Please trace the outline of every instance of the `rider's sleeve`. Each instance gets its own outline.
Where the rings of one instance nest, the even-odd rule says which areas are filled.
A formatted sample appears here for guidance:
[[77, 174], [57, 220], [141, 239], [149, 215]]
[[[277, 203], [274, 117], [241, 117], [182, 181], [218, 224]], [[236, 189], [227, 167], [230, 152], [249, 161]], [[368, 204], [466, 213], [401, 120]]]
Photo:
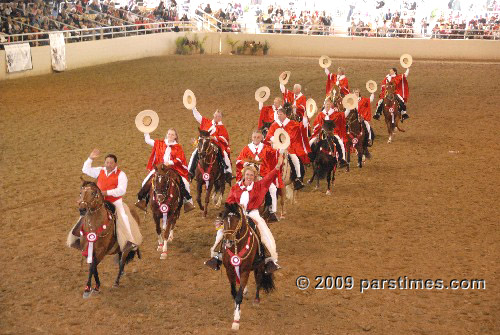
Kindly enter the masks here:
[[100, 172], [102, 169], [102, 167], [91, 167], [92, 161], [91, 157], [90, 159], [89, 157], [84, 163], [83, 167], [82, 168], [82, 172], [87, 175], [93, 178], [97, 178], [99, 176]]
[[149, 133], [144, 133], [145, 142], [149, 145], [152, 146], [154, 146], [154, 140], [152, 139], [151, 138]]
[[374, 100], [374, 93], [371, 93], [370, 98], [370, 102], [373, 102]]
[[407, 78], [409, 74], [409, 69], [411, 68], [407, 68], [406, 72], [404, 74]]
[[346, 118], [349, 114], [351, 110], [350, 109], [346, 109], [344, 113], [345, 115]]
[[264, 104], [262, 103], [264, 102], [259, 102], [259, 111], [262, 110]]
[[266, 190], [266, 191], [268, 190], [271, 184], [272, 183], [273, 183], [278, 175], [278, 170], [274, 168], [272, 168], [274, 169], [261, 180], [257, 182], [261, 184], [262, 188], [263, 186]]
[[286, 92], [286, 89], [284, 85], [280, 83], [280, 89], [283, 94]]
[[107, 191], [107, 194], [114, 197], [120, 197], [124, 195], [125, 195], [127, 187], [128, 181], [126, 174], [122, 171], [121, 171], [118, 177], [118, 184], [117, 188], [110, 190]]
[[328, 68], [325, 68], [324, 70], [326, 75], [329, 76], [330, 74], [330, 72]]
[[202, 116], [197, 110], [195, 106], [192, 111], [193, 113], [193, 115], [197, 122], [201, 124], [202, 122]]

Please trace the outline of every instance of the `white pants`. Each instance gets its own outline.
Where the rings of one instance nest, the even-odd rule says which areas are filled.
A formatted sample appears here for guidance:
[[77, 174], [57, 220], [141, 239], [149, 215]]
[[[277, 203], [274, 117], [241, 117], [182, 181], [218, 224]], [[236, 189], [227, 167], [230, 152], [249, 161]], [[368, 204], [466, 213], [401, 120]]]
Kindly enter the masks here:
[[[229, 157], [227, 153], [228, 152], [223, 151], [223, 157], [225, 164], [229, 167], [223, 171], [226, 173], [232, 173], [231, 164]], [[196, 152], [197, 154], [197, 147], [193, 152], [190, 158], [188, 166], [188, 170], [191, 170], [192, 165], [194, 158]]]
[[215, 242], [211, 249], [210, 248], [211, 253], [211, 257], [216, 257], [218, 256], [218, 252], [215, 251], [216, 246], [219, 244], [223, 237], [224, 233], [223, 228], [217, 230], [217, 232]]
[[364, 120], [364, 122], [368, 132], [368, 137], [371, 141], [371, 128], [369, 123], [367, 122], [369, 121]]
[[[181, 176], [181, 178], [184, 184], [186, 190], [191, 196], [190, 189], [190, 185], [187, 179], [186, 178]], [[154, 174], [155, 170], [152, 170], [146, 177], [143, 181], [142, 183], [142, 187], [148, 181], [150, 177]]]
[[294, 166], [296, 172], [297, 178], [300, 178], [301, 176], [300, 165], [300, 161], [297, 155], [295, 154], [289, 154], [289, 155], [291, 159], [292, 163]]
[[276, 213], [277, 211], [277, 186], [274, 184], [276, 183], [272, 183], [269, 188], [270, 195], [272, 200], [271, 211], [272, 213]]
[[121, 218], [123, 222], [127, 229], [127, 232], [129, 235], [126, 240], [129, 241], [134, 241], [132, 233], [130, 226], [129, 219], [127, 215], [123, 206], [123, 202], [121, 198], [112, 203], [115, 205], [117, 213]]
[[249, 212], [248, 215], [254, 222], [257, 226], [260, 233], [262, 242], [269, 251], [271, 255], [270, 259], [266, 259], [266, 261], [271, 260], [277, 262], [278, 256], [276, 249], [276, 244], [273, 236], [264, 219], [260, 216], [259, 211], [256, 209]]
[[338, 135], [334, 135], [337, 139], [342, 148], [343, 154], [343, 155], [342, 159], [345, 160], [346, 150], [345, 146], [342, 140]]

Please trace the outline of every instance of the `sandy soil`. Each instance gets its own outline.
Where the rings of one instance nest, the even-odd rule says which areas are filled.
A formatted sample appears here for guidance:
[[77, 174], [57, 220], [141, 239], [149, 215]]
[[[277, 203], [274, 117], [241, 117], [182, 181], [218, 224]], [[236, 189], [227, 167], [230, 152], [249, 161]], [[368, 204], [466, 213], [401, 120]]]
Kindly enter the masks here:
[[[148, 216], [140, 225], [145, 238], [142, 260], [128, 267], [120, 289], [111, 288], [117, 269], [110, 256], [99, 266], [103, 285], [101, 294], [85, 301], [81, 298], [88, 271], [78, 252], [65, 246], [66, 234], [76, 217], [81, 166], [94, 147], [117, 154], [120, 166], [130, 178], [126, 200], [131, 206], [144, 176], [150, 150], [133, 124], [136, 113], [146, 108], [158, 111], [161, 123], [154, 136], [160, 139], [169, 127], [177, 128], [187, 155], [191, 152], [190, 139], [196, 135], [196, 121], [182, 105], [182, 94], [188, 87], [196, 93], [200, 112], [209, 118], [216, 108], [222, 109], [235, 155], [245, 146], [258, 119], [254, 92], [257, 87], [269, 85], [273, 96], [278, 95], [278, 74], [284, 70], [292, 71], [291, 83], [302, 83], [305, 95], [319, 102], [324, 94], [325, 75], [314, 58], [300, 58], [213, 56], [172, 56], [124, 62], [39, 77], [0, 82], [1, 190], [0, 223], [0, 334], [121, 334], [144, 333], [177, 334], [229, 334], [234, 309], [225, 273], [211, 271], [203, 265], [214, 237], [213, 220], [217, 211], [212, 207], [206, 220], [198, 210], [180, 217], [167, 261], [161, 261], [155, 249], [156, 240], [152, 218]], [[415, 60], [410, 72], [411, 97], [407, 108], [412, 118], [403, 124], [408, 132], [396, 134], [393, 144], [388, 145], [384, 122], [372, 122], [378, 137], [372, 149], [373, 158], [364, 168], [338, 172], [333, 196], [325, 197], [324, 181], [320, 192], [308, 187], [300, 194], [298, 207], [291, 209], [286, 219], [272, 226], [283, 268], [276, 276], [277, 292], [263, 297], [260, 307], [251, 306], [254, 284], [242, 307], [241, 334], [499, 334], [500, 310], [498, 265], [499, 245], [499, 123], [498, 118], [500, 95], [494, 88], [500, 81], [500, 64], [422, 62]], [[446, 287], [451, 279], [486, 279], [486, 290], [370, 290], [360, 294], [360, 279], [396, 279], [401, 276], [416, 279], [443, 279]], [[367, 79], [380, 81], [396, 61], [334, 60], [334, 66], [345, 66], [351, 86], [364, 88]], [[353, 290], [298, 290], [295, 278], [307, 275], [314, 286], [316, 275], [352, 276], [356, 282]]]

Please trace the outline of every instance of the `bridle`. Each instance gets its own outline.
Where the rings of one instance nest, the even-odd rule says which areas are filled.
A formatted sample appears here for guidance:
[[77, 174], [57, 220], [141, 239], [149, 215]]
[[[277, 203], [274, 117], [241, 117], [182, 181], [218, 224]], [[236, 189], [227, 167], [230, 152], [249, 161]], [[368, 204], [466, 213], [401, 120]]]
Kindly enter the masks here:
[[[333, 154], [335, 147], [333, 143], [332, 145], [331, 139], [333, 136], [334, 135], [330, 135], [326, 130], [322, 129], [322, 140], [326, 141], [328, 148], [329, 152], [332, 152]], [[320, 146], [321, 148], [321, 145]]]
[[200, 137], [199, 140], [198, 148], [199, 158], [200, 163], [201, 163], [206, 166], [210, 166], [214, 163], [215, 163], [216, 158], [216, 154], [219, 149], [218, 148], [214, 143], [212, 143], [210, 138], [208, 137]]
[[[178, 187], [177, 183], [168, 176], [168, 172], [162, 173], [157, 172], [156, 170], [152, 185], [153, 193], [153, 199], [154, 199], [160, 204], [164, 203], [167, 199], [169, 195], [168, 192], [170, 189], [170, 185], [174, 185], [174, 186]], [[163, 189], [161, 189], [162, 181], [163, 178], [165, 178], [166, 187]]]
[[[89, 189], [92, 190], [93, 195], [91, 200], [87, 202], [83, 200], [79, 201], [79, 205], [83, 205], [85, 207], [86, 213], [87, 214], [88, 213], [92, 214], [101, 209], [104, 203], [103, 198], [102, 200], [102, 195], [101, 191], [97, 188], [91, 185], [81, 186], [81, 192], [87, 192]], [[101, 204], [95, 204], [100, 200], [101, 200]]]

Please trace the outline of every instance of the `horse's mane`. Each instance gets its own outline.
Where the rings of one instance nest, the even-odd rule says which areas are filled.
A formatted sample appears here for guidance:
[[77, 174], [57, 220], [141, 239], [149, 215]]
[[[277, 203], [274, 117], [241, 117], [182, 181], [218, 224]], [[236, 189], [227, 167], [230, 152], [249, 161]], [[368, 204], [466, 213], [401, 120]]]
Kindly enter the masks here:
[[96, 183], [91, 181], [87, 181], [82, 179], [82, 186], [80, 187], [91, 186], [97, 188], [98, 188], [97, 184]]
[[210, 137], [210, 132], [202, 130], [199, 128], [198, 127], [199, 133], [199, 135], [202, 137]]
[[286, 115], [289, 116], [292, 111], [293, 111], [292, 106], [289, 102], [285, 102], [283, 105], [283, 109]]
[[226, 219], [231, 213], [233, 214], [239, 219], [241, 218], [239, 205], [235, 203], [227, 203], [227, 201], [225, 204], [225, 208], [223, 212], [221, 212], [221, 215], [222, 219]]

